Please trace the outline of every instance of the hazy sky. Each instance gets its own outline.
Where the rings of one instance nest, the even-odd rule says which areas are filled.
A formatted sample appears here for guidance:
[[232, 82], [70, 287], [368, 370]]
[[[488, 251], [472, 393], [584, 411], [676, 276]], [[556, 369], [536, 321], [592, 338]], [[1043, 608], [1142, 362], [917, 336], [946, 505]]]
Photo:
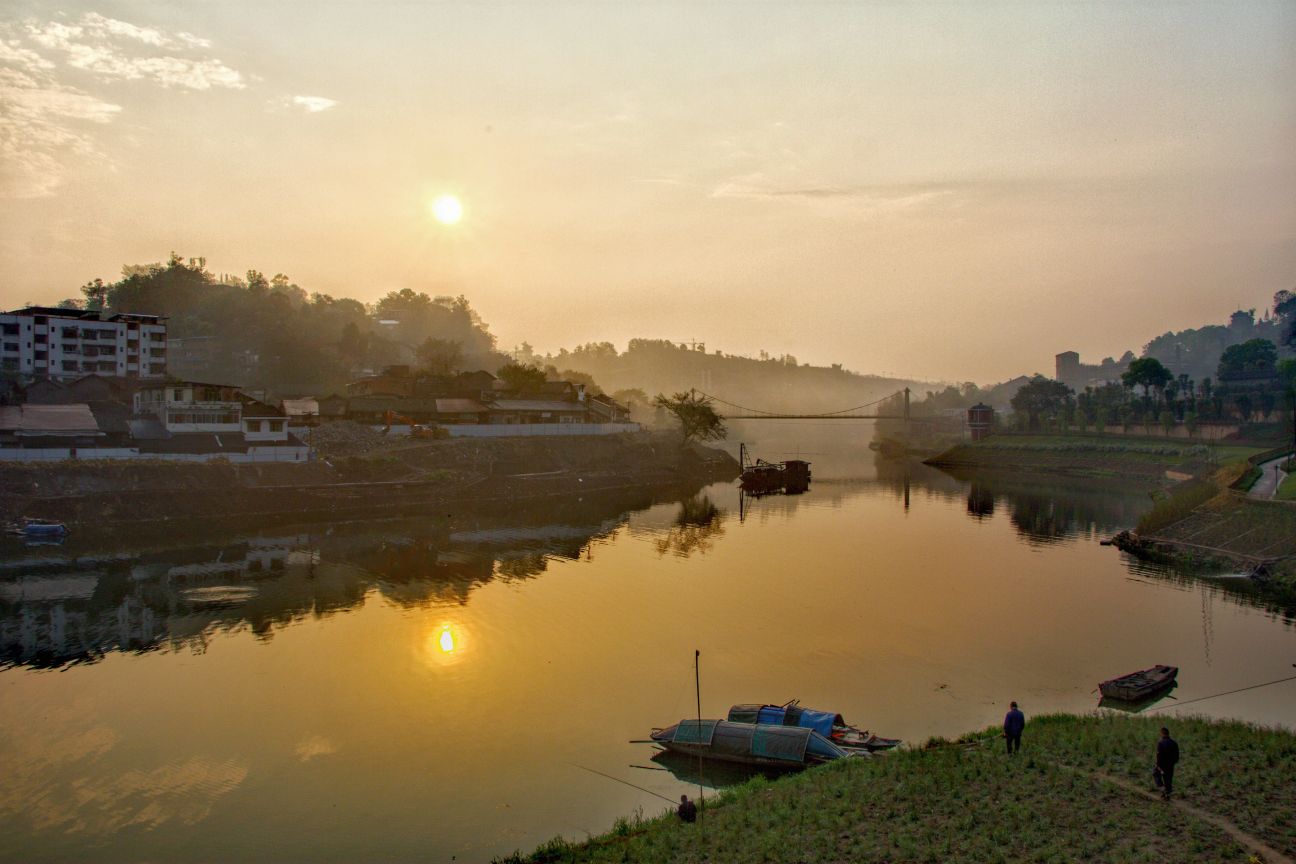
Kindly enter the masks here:
[[[57, 301], [91, 278], [116, 279], [123, 264], [202, 255], [215, 272], [284, 272], [305, 289], [370, 301], [396, 287], [468, 296], [507, 349], [525, 339], [541, 350], [637, 336], [701, 341], [730, 353], [793, 353], [799, 360], [932, 378], [990, 380], [1051, 367], [1054, 353], [1075, 348], [1088, 361], [1139, 346], [1162, 331], [1223, 320], [1234, 307], [1266, 307], [1276, 289], [1296, 287], [1296, 3], [749, 4], [470, 4], [221, 0], [217, 2], [6, 3], [0, 13], [0, 308]], [[449, 228], [432, 219], [430, 201], [447, 192], [463, 200], [464, 220]]]

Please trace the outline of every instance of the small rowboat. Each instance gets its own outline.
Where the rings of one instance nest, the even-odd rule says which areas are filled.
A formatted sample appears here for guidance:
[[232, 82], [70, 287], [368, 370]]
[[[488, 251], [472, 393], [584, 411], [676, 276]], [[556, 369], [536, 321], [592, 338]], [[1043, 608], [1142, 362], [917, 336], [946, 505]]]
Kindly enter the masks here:
[[1178, 668], [1173, 666], [1160, 665], [1105, 681], [1099, 684], [1099, 690], [1104, 698], [1129, 702], [1136, 702], [1147, 698], [1173, 685], [1176, 680]]

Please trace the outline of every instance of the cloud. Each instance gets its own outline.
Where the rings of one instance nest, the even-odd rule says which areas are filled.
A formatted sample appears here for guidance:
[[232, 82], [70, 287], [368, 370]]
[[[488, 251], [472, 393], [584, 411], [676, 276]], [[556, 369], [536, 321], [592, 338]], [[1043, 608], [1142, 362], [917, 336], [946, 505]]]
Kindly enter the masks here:
[[244, 89], [244, 76], [219, 60], [199, 53], [211, 47], [210, 41], [186, 32], [169, 32], [87, 12], [78, 19], [0, 25], [0, 198], [30, 198], [54, 195], [73, 161], [107, 161], [96, 145], [95, 127], [111, 123], [123, 110], [120, 105], [59, 80], [66, 68], [89, 73], [102, 81], [131, 80], [151, 82], [163, 87], [204, 91], [215, 88]]
[[885, 185], [866, 185], [800, 184], [771, 182], [760, 173], [722, 181], [713, 187], [709, 197], [760, 200], [842, 201], [880, 212], [891, 212], [915, 208], [953, 196], [960, 191], [957, 184], [920, 183]]
[[[151, 80], [164, 86], [203, 90], [215, 88], [243, 89], [246, 85], [242, 75], [218, 59], [180, 56], [189, 51], [210, 47], [210, 42], [187, 33], [170, 34], [153, 28], [138, 26], [91, 12], [85, 14], [73, 25], [54, 20], [44, 24], [28, 23], [26, 29], [28, 39], [46, 49], [62, 53], [68, 66], [93, 73], [103, 79]], [[161, 49], [165, 54], [147, 49]]]
[[319, 113], [333, 108], [339, 104], [337, 100], [319, 96], [296, 95], [291, 98], [291, 102], [293, 105], [301, 108], [308, 113]]
[[63, 181], [65, 160], [73, 156], [92, 159], [100, 157], [91, 137], [83, 128], [85, 124], [105, 124], [112, 121], [122, 109], [119, 105], [101, 100], [82, 91], [56, 83], [48, 75], [27, 73], [18, 69], [0, 67], [0, 198], [33, 198], [50, 196]]

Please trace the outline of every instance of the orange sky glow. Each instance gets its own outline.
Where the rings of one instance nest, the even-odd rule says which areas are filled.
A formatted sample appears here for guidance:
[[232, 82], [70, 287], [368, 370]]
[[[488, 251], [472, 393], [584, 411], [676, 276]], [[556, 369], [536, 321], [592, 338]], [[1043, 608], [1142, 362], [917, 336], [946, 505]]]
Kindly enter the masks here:
[[[284, 272], [306, 290], [371, 301], [394, 288], [467, 296], [508, 350], [525, 339], [540, 351], [639, 337], [698, 340], [731, 354], [790, 353], [802, 361], [933, 379], [990, 382], [1051, 367], [1054, 353], [1075, 348], [1089, 361], [1135, 349], [1163, 331], [1223, 321], [1234, 308], [1265, 308], [1276, 290], [1296, 287], [1296, 11], [1291, 2], [1090, 4], [556, 4], [282, 3], [17, 3], [0, 10], [0, 308], [59, 301], [91, 278], [117, 279], [123, 265], [202, 255], [214, 272]], [[462, 203], [458, 218], [443, 218], [442, 195]]]

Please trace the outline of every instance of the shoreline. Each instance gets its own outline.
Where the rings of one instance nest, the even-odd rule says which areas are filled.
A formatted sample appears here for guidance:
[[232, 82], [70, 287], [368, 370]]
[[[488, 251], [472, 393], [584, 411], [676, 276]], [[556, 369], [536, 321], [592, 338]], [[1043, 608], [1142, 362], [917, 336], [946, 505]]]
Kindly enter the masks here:
[[[708, 860], [813, 860], [973, 862], [1027, 860], [1174, 860], [1194, 864], [1227, 860], [1291, 861], [1296, 846], [1296, 733], [1244, 723], [1167, 715], [1139, 716], [1097, 711], [1088, 715], [1057, 714], [1028, 718], [1021, 753], [1007, 757], [997, 726], [874, 758], [842, 760], [772, 781], [760, 777], [708, 797], [699, 824], [685, 825], [669, 810], [658, 816], [620, 818], [610, 832], [575, 843], [556, 837], [524, 857], [520, 852], [497, 860], [501, 864], [581, 862]], [[1175, 778], [1175, 799], [1166, 803], [1155, 792], [1149, 772], [1160, 725], [1169, 725], [1185, 754]], [[1255, 783], [1256, 771], [1266, 772], [1267, 782]]]
[[360, 455], [338, 455], [301, 466], [245, 466], [166, 463], [149, 465], [106, 463], [0, 466], [0, 521], [26, 516], [64, 522], [77, 532], [133, 525], [164, 525], [181, 521], [309, 521], [402, 515], [440, 506], [517, 502], [639, 490], [657, 492], [732, 479], [739, 474], [736, 461], [721, 450], [693, 445], [682, 447], [677, 437], [638, 433], [593, 441], [557, 438], [493, 439], [463, 443], [452, 440], [407, 445]]

